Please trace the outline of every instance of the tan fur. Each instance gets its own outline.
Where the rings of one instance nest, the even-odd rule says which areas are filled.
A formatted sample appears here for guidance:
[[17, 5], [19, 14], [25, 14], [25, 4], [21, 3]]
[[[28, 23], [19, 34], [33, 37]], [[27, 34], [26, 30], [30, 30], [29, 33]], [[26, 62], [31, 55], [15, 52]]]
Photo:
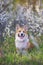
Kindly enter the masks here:
[[23, 31], [27, 34], [27, 31], [22, 27], [20, 27], [17, 31], [16, 29], [16, 33], [20, 33], [18, 32]]
[[27, 45], [27, 49], [31, 49], [35, 46], [33, 44], [29, 42]]

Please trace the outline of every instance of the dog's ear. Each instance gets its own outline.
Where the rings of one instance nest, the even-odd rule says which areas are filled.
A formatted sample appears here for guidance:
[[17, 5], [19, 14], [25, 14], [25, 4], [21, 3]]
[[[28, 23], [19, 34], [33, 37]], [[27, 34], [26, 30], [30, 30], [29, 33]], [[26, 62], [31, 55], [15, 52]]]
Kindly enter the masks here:
[[17, 30], [21, 27], [20, 26], [18, 23], [16, 26], [16, 30]]
[[28, 30], [28, 26], [26, 25], [24, 25], [24, 28], [27, 32]]

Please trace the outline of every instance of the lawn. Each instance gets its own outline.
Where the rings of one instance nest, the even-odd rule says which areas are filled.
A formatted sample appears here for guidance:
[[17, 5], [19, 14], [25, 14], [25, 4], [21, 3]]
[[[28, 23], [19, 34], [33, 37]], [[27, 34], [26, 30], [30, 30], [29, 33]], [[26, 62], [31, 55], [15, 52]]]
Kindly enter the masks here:
[[28, 55], [26, 56], [22, 55], [24, 56], [18, 56], [20, 55], [16, 54], [16, 50], [14, 42], [14, 39], [16, 38], [12, 37], [6, 37], [6, 39], [3, 43], [1, 47], [1, 48], [3, 52], [2, 57], [0, 57], [0, 65], [43, 65], [43, 36], [40, 36], [40, 40], [38, 40], [40, 49], [38, 50], [35, 48], [32, 49], [28, 51]]

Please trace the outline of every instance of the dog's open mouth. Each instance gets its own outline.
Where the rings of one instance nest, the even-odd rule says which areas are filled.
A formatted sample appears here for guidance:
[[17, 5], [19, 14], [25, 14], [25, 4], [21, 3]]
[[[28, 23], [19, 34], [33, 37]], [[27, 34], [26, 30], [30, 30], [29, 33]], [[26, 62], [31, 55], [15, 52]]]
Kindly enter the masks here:
[[23, 39], [25, 35], [22, 35], [22, 36], [18, 34], [18, 38], [19, 36], [22, 40]]

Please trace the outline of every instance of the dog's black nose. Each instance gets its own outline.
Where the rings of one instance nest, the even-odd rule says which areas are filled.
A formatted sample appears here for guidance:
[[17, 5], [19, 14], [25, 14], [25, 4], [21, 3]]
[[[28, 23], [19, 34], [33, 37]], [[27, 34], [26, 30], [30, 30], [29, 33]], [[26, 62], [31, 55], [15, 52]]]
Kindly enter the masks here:
[[21, 33], [21, 36], [23, 36], [23, 33]]

